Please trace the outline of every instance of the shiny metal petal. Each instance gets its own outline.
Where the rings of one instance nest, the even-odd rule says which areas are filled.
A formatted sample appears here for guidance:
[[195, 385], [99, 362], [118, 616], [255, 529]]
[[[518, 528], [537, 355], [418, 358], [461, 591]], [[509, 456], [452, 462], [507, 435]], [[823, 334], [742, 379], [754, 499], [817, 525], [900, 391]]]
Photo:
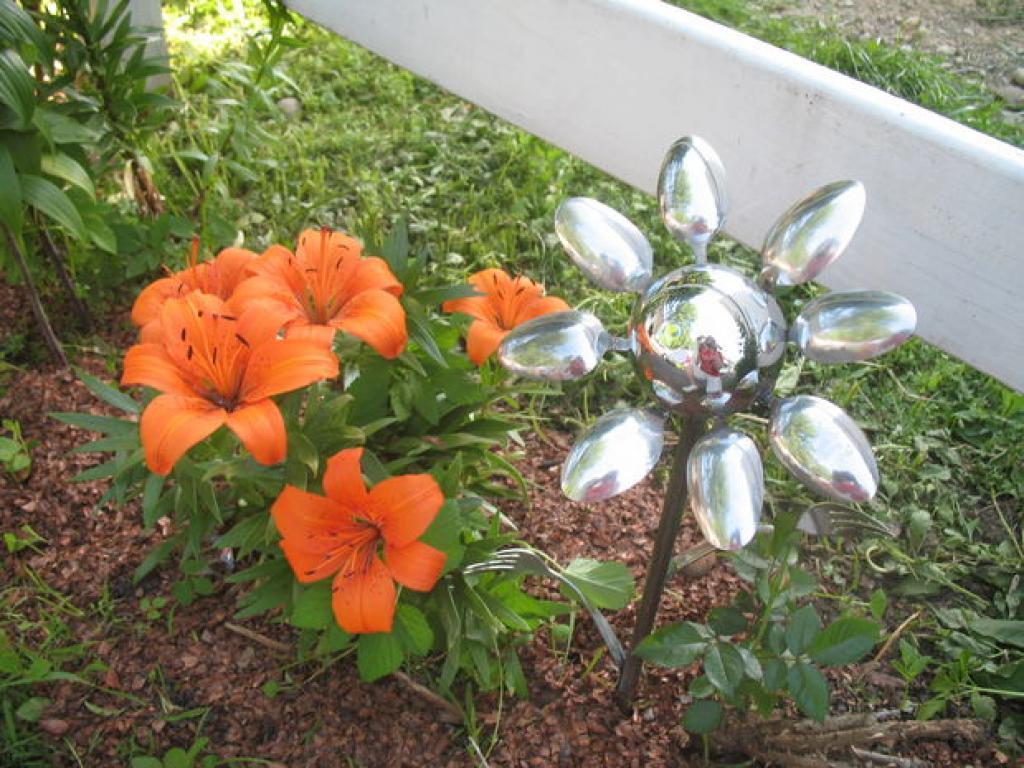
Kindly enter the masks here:
[[794, 285], [812, 280], [831, 263], [842, 254], [857, 231], [865, 209], [866, 197], [863, 185], [856, 181], [838, 181], [820, 188], [798, 202], [780, 216], [767, 235], [762, 250], [763, 270], [761, 280], [766, 285]]
[[863, 432], [843, 410], [830, 402], [819, 397], [800, 395], [777, 401], [772, 410], [769, 439], [774, 452], [793, 476], [811, 489], [837, 501], [862, 502], [870, 500], [877, 490], [878, 470], [871, 448]]
[[826, 294], [809, 303], [801, 312], [791, 329], [791, 339], [808, 359], [825, 363], [840, 363], [866, 360], [882, 354], [898, 346], [912, 335], [916, 327], [916, 312], [910, 301], [896, 294], [873, 290], [858, 290]]
[[596, 316], [583, 311], [571, 310], [540, 316], [518, 326], [506, 335], [498, 348], [498, 358], [503, 366], [516, 374], [533, 379], [560, 381], [578, 379], [592, 371], [612, 344], [612, 339]]
[[578, 268], [599, 287], [618, 292], [638, 292], [650, 282], [653, 272], [653, 251], [646, 238], [635, 225], [613, 208], [591, 198], [573, 197], [561, 203], [555, 213], [555, 231], [564, 248]]
[[822, 502], [807, 509], [801, 516], [797, 524], [798, 529], [812, 535], [823, 536], [867, 533], [877, 536], [894, 537], [899, 534], [899, 527], [878, 519], [859, 509], [828, 502]]
[[601, 501], [615, 496], [634, 486], [650, 473], [660, 458], [664, 442], [664, 417], [650, 409], [622, 408], [611, 411], [600, 418], [578, 438], [563, 465], [561, 483], [563, 493], [572, 500], [586, 502]]
[[756, 445], [748, 436], [730, 429], [720, 428], [701, 438], [694, 447], [687, 464], [687, 482], [691, 508], [707, 541], [718, 549], [737, 550], [749, 543], [756, 534], [763, 504], [764, 486], [762, 460]]
[[723, 226], [728, 210], [724, 171], [720, 158], [707, 142], [694, 135], [677, 140], [667, 152], [659, 175], [658, 190], [659, 207], [664, 224], [677, 239], [687, 244], [694, 252], [697, 263], [705, 263], [707, 243]]

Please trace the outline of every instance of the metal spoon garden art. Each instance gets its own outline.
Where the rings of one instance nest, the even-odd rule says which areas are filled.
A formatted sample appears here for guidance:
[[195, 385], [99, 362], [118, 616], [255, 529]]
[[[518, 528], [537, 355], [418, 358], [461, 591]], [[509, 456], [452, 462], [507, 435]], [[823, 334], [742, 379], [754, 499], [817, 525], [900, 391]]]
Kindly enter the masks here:
[[[829, 293], [807, 304], [790, 329], [772, 291], [811, 280], [843, 253], [855, 234], [865, 208], [865, 192], [859, 181], [838, 181], [816, 190], [784, 212], [770, 229], [762, 249], [762, 269], [756, 281], [730, 267], [705, 262], [708, 243], [723, 226], [727, 211], [723, 165], [708, 143], [694, 136], [674, 142], [661, 167], [658, 196], [662, 220], [674, 236], [690, 248], [696, 262], [654, 279], [651, 245], [634, 225], [607, 205], [585, 198], [570, 198], [556, 212], [556, 234], [576, 265], [600, 288], [637, 294], [626, 339], [614, 339], [595, 316], [576, 311], [544, 316], [513, 329], [499, 347], [499, 361], [517, 374], [544, 380], [578, 379], [591, 372], [609, 349], [631, 353], [638, 375], [662, 411], [682, 418], [680, 436], [633, 640], [633, 647], [651, 631], [681, 515], [689, 506], [709, 544], [724, 550], [739, 550], [753, 539], [760, 521], [764, 491], [762, 459], [752, 439], [724, 424], [727, 415], [761, 406], [770, 410], [769, 439], [773, 452], [792, 475], [811, 490], [839, 502], [867, 502], [875, 495], [878, 469], [864, 434], [843, 410], [822, 398], [805, 395], [776, 399], [772, 392], [789, 342], [810, 360], [825, 363], [868, 360], [899, 345], [915, 331], [916, 315], [909, 301], [893, 293], [866, 290]], [[578, 438], [563, 466], [562, 489], [570, 499], [598, 502], [626, 491], [652, 471], [662, 451], [664, 420], [655, 409], [620, 408], [602, 417]], [[635, 655], [621, 665], [619, 700], [632, 700], [640, 664]], [[827, 530], [827, 508], [819, 508], [812, 522], [816, 531]]]

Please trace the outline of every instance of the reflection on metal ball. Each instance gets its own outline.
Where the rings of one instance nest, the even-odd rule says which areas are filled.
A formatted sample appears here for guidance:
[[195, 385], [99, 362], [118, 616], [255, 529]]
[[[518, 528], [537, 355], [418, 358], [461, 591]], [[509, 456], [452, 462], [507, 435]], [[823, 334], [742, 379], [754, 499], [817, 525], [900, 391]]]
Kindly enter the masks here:
[[785, 349], [786, 324], [776, 301], [740, 272], [720, 265], [705, 264], [679, 268], [653, 284], [638, 298], [630, 323], [630, 342], [640, 376], [664, 406], [678, 413], [719, 414], [734, 412], [748, 406], [759, 393], [771, 388]]

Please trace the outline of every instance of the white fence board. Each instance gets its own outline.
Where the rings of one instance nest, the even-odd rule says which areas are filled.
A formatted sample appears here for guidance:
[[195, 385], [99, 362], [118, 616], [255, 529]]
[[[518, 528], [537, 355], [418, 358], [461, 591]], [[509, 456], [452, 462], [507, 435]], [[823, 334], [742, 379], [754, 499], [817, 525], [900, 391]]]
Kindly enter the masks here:
[[288, 0], [294, 10], [641, 189], [653, 192], [662, 154], [677, 136], [692, 133], [706, 138], [720, 153], [728, 174], [732, 207], [727, 232], [741, 241], [756, 247], [776, 216], [798, 198], [823, 183], [848, 177], [864, 181], [869, 195], [865, 221], [847, 254], [824, 274], [822, 281], [833, 288], [870, 287], [894, 290], [911, 298], [918, 310], [920, 336], [1020, 390], [1024, 382], [1024, 153], [882, 92], [679, 9], [649, 0]]

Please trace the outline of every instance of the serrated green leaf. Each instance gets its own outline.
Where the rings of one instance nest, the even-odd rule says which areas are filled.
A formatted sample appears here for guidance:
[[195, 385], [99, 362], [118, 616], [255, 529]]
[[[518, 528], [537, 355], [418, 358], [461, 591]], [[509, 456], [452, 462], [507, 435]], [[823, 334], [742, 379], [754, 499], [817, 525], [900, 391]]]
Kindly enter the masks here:
[[807, 663], [799, 661], [789, 668], [787, 675], [787, 685], [789, 694], [800, 709], [805, 715], [820, 722], [824, 720], [828, 710], [829, 695], [827, 683], [818, 669]]
[[78, 210], [67, 195], [47, 179], [30, 174], [23, 174], [20, 178], [24, 202], [38, 210], [65, 228], [75, 237], [80, 240], [88, 240], [88, 234], [81, 216]]
[[724, 710], [721, 704], [715, 700], [701, 700], [693, 703], [687, 709], [683, 719], [683, 726], [686, 731], [700, 735], [710, 733], [719, 726], [723, 718]]
[[845, 617], [837, 620], [817, 634], [807, 648], [807, 652], [814, 661], [825, 666], [835, 666], [852, 663], [858, 660], [870, 651], [878, 641], [879, 632], [878, 625], [867, 619], [856, 617]]
[[747, 618], [738, 610], [730, 606], [712, 608], [708, 615], [708, 626], [717, 634], [725, 636], [737, 635], [747, 629]]
[[65, 154], [60, 153], [56, 154], [43, 155], [41, 159], [41, 170], [48, 175], [63, 180], [85, 192], [91, 199], [95, 199], [95, 189], [92, 179], [86, 171], [77, 161]]
[[722, 642], [712, 644], [708, 649], [704, 658], [704, 671], [711, 683], [727, 697], [732, 697], [745, 676], [745, 668], [743, 659], [736, 647], [729, 643]]
[[821, 622], [813, 606], [809, 604], [798, 609], [789, 617], [789, 621], [785, 631], [786, 644], [791, 653], [798, 656], [804, 652], [821, 629]]
[[[603, 562], [588, 558], [578, 558], [570, 563], [563, 571], [563, 575], [571, 581], [596, 608], [618, 610], [626, 606], [633, 597], [635, 587], [632, 574], [625, 564], [613, 561]], [[571, 593], [563, 590], [563, 594], [572, 597]]]
[[402, 643], [394, 633], [376, 633], [360, 635], [357, 646], [357, 665], [360, 677], [365, 682], [372, 682], [392, 673], [400, 667], [404, 657]]
[[50, 699], [43, 697], [31, 697], [22, 703], [15, 712], [16, 718], [25, 722], [32, 723], [38, 722], [51, 702]]
[[685, 667], [700, 657], [707, 648], [708, 642], [693, 623], [683, 622], [661, 628], [645, 638], [636, 648], [636, 655], [648, 662], [671, 668]]
[[763, 666], [763, 683], [766, 689], [771, 692], [781, 691], [786, 685], [787, 671], [786, 665], [781, 659], [773, 658], [767, 660]]

